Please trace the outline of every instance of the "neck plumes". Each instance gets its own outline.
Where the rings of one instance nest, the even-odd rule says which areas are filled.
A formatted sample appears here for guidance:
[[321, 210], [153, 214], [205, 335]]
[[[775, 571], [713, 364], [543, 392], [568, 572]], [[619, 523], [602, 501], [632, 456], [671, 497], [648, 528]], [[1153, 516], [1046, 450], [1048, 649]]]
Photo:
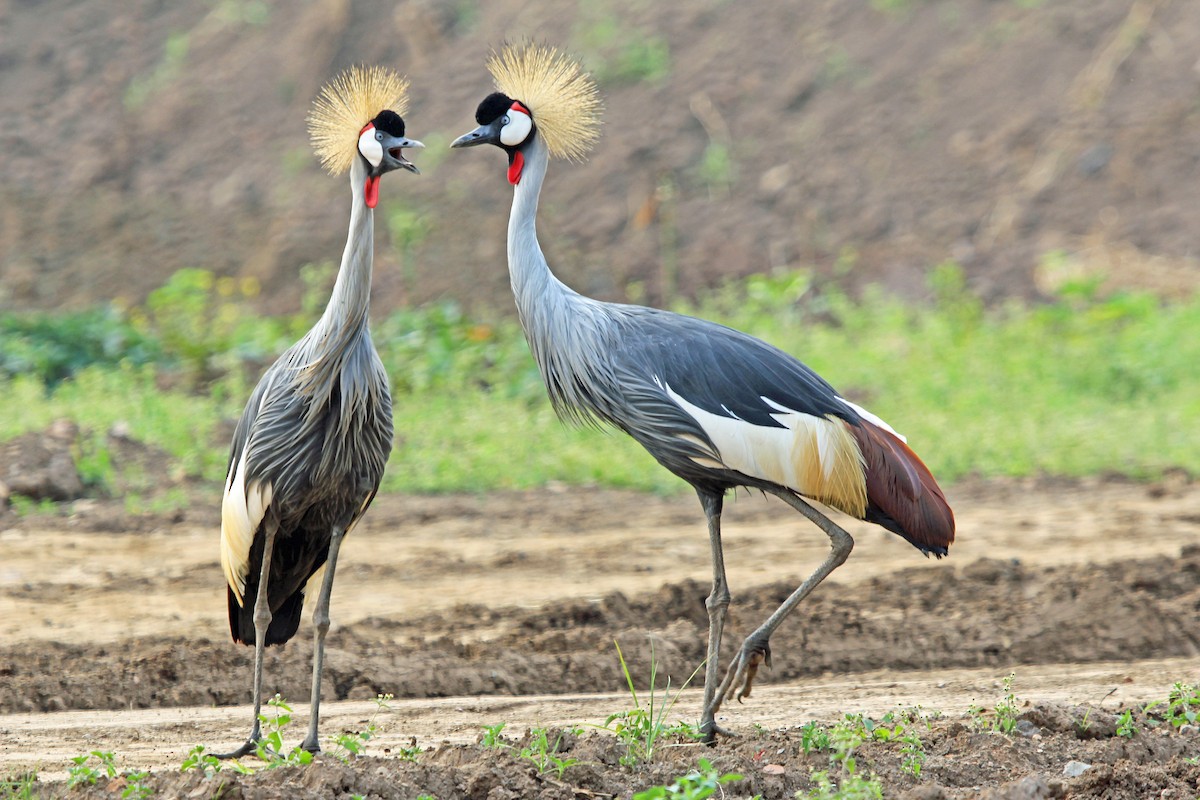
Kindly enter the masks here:
[[352, 204], [348, 237], [337, 278], [324, 314], [314, 330], [320, 329], [323, 340], [344, 341], [366, 325], [369, 311], [373, 256], [373, 211], [366, 206], [364, 191], [368, 170], [361, 158], [355, 158], [351, 168]]

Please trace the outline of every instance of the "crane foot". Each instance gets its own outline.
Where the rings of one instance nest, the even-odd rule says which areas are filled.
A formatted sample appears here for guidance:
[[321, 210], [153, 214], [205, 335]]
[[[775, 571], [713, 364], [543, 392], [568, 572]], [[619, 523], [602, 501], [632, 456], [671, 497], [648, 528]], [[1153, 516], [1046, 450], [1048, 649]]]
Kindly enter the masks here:
[[214, 757], [221, 760], [231, 760], [240, 758], [256, 752], [259, 740], [253, 738], [248, 740], [235, 750], [227, 753], [218, 754], [214, 754]]
[[265, 762], [271, 762], [283, 760], [284, 756], [280, 753], [271, 749], [264, 744], [260, 738], [250, 738], [235, 750], [228, 753], [214, 754], [215, 758], [222, 760], [231, 760], [253, 755]]
[[738, 738], [737, 734], [712, 722], [710, 725], [701, 725], [702, 741], [704, 745], [715, 746], [718, 736], [729, 738]]
[[771, 653], [769, 643], [765, 641], [757, 643], [747, 639], [740, 650], [734, 661], [730, 666], [731, 674], [723, 684], [729, 687], [724, 700], [736, 698], [739, 703], [751, 695], [752, 684], [760, 665], [771, 666]]

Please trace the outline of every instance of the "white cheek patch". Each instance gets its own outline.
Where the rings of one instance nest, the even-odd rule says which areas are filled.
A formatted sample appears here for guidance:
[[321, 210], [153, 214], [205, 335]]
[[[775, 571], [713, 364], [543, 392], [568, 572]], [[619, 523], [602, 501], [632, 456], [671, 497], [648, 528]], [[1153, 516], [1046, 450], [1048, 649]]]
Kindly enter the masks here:
[[374, 126], [370, 126], [360, 135], [358, 146], [359, 151], [373, 167], [377, 167], [381, 164], [383, 157], [383, 149], [382, 145], [375, 137], [376, 132]]
[[509, 120], [508, 124], [504, 125], [500, 133], [500, 141], [507, 146], [515, 146], [524, 142], [532, 129], [532, 121], [529, 115], [511, 108], [507, 113]]

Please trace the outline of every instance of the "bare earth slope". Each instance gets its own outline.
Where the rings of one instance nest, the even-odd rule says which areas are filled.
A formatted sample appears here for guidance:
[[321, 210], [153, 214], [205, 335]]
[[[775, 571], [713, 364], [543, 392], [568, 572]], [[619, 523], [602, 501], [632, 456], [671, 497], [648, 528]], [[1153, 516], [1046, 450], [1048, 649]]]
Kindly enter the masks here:
[[[413, 78], [410, 130], [431, 146], [417, 157], [424, 174], [384, 184], [383, 214], [417, 214], [379, 227], [377, 308], [446, 295], [491, 306], [504, 297], [503, 230], [509, 191], [498, 158], [448, 153], [445, 143], [472, 125], [473, 108], [490, 87], [482, 60], [505, 39], [532, 37], [578, 52], [599, 76], [606, 104], [604, 137], [587, 164], [558, 166], [543, 202], [544, 242], [567, 282], [608, 299], [642, 295], [656, 302], [735, 275], [806, 266], [857, 284], [876, 281], [909, 296], [924, 292], [921, 275], [933, 263], [956, 258], [985, 296], [1030, 295], [1063, 279], [1036, 269], [1044, 252], [1062, 247], [1119, 282], [1171, 291], [1196, 288], [1200, 228], [1192, 223], [1200, 188], [1193, 178], [1199, 149], [1200, 18], [1186, 1], [1118, 0], [875, 2], [860, 0], [560, 4], [550, 0], [378, 5], [332, 0], [297, 5], [274, 1], [204, 3], [53, 1], [0, 3], [0, 306], [82, 306], [115, 298], [134, 303], [181, 266], [260, 280], [262, 304], [273, 310], [297, 308], [300, 265], [337, 258], [345, 232], [346, 186], [320, 172], [306, 142], [304, 115], [321, 82], [353, 62], [380, 62], [400, 68]], [[394, 230], [406, 231], [408, 254], [401, 263]]]

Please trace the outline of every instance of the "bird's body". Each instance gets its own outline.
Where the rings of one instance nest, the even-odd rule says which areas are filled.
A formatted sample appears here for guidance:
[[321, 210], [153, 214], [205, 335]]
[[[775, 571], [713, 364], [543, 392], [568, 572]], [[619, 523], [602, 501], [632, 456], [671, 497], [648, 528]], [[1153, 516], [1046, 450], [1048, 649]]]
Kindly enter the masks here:
[[373, 259], [373, 215], [381, 175], [396, 169], [417, 170], [402, 157], [402, 148], [423, 146], [404, 137], [404, 120], [389, 107], [401, 105], [408, 83], [390, 71], [375, 69], [352, 69], [325, 88], [309, 121], [318, 154], [333, 172], [349, 170], [352, 194], [349, 234], [336, 281], [322, 318], [266, 371], [249, 398], [233, 437], [222, 505], [221, 561], [226, 580], [230, 630], [234, 641], [255, 647], [252, 730], [245, 744], [222, 758], [243, 756], [259, 748], [263, 648], [288, 641], [298, 630], [308, 581], [325, 566], [313, 617], [315, 630], [311, 715], [303, 749], [316, 753], [324, 640], [329, 627], [329, 601], [341, 540], [369, 507], [378, 489], [393, 442], [392, 408], [387, 374], [372, 342], [368, 322]]
[[[536, 236], [536, 209], [550, 155], [579, 155], [561, 145], [567, 126], [559, 121], [574, 115], [569, 133], [595, 127], [595, 100], [577, 66], [548, 49], [508, 49], [489, 64], [499, 91], [482, 101], [475, 117], [480, 127], [454, 141], [455, 148], [485, 143], [499, 145], [509, 156], [508, 179], [515, 189], [508, 230], [508, 268], [521, 323], [555, 409], [567, 421], [608, 423], [630, 434], [665, 467], [695, 487], [707, 515], [714, 570], [713, 590], [707, 601], [710, 623], [702, 729], [711, 742], [719, 730], [714, 717], [728, 691], [740, 683], [739, 699], [748, 695], [759, 662], [769, 662], [769, 637], [791, 610], [848, 556], [854, 542], [848, 534], [801, 498], [810, 498], [892, 530], [927, 554], [945, 555], [954, 536], [953, 515], [933, 476], [897, 433], [879, 418], [839, 396], [827, 382], [791, 355], [742, 332], [707, 321], [652, 308], [601, 302], [575, 293], [552, 274]], [[736, 487], [751, 487], [776, 495], [817, 524], [831, 538], [832, 554], [743, 644], [718, 687], [718, 654], [729, 597], [719, 525], [724, 493]]]
[[[259, 495], [269, 491], [271, 501], [263, 506], [263, 515], [270, 514], [277, 529], [268, 588], [272, 619], [265, 645], [284, 643], [297, 632], [307, 582], [325, 564], [333, 529], [349, 530], [367, 508], [379, 486], [394, 436], [388, 377], [372, 342], [366, 314], [370, 286], [372, 220], [362, 200], [363, 175], [357, 175], [348, 245], [342, 273], [323, 316], [302, 339], [291, 347], [267, 370], [253, 392], [234, 432], [223, 512], [223, 563], [227, 570], [229, 620], [234, 641], [254, 645], [254, 604], [242, 602], [257, 593], [264, 538], [258, 536], [248, 548], [244, 537], [252, 520], [244, 499], [250, 486]], [[366, 172], [356, 163], [353, 172]], [[361, 296], [351, 297], [349, 286]]]

